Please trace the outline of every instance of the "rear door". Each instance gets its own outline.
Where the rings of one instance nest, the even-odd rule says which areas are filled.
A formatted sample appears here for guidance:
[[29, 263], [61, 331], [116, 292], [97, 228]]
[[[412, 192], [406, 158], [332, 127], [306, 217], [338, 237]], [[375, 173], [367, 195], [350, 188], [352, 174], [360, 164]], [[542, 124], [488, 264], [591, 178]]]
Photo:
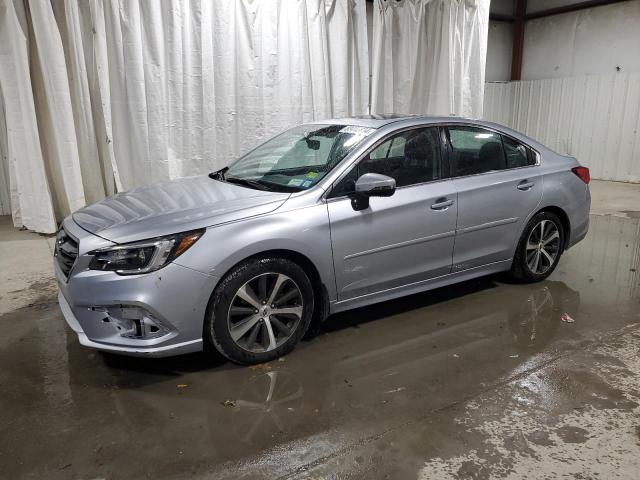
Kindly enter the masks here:
[[452, 271], [456, 272], [509, 259], [513, 256], [519, 233], [530, 213], [534, 211], [541, 200], [543, 178], [539, 167], [537, 154], [520, 142], [498, 132], [477, 127], [452, 125], [446, 129], [451, 167], [452, 182], [458, 195], [458, 218]]
[[[437, 127], [423, 127], [400, 132], [383, 141], [362, 159], [332, 190], [327, 201], [330, 223], [338, 297], [340, 301], [400, 287], [450, 273], [455, 229], [457, 205], [455, 191], [441, 159], [441, 137]], [[359, 211], [352, 209], [350, 194], [358, 177], [371, 171], [395, 178], [397, 189], [392, 197], [371, 197], [369, 208]]]

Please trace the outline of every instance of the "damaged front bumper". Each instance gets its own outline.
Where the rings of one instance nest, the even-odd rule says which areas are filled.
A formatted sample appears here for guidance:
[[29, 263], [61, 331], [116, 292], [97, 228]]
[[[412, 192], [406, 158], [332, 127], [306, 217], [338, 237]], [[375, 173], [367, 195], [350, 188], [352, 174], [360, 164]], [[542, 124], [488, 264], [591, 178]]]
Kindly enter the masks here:
[[87, 252], [94, 250], [97, 244], [111, 243], [81, 229], [70, 217], [63, 224], [64, 231], [78, 242], [78, 255], [67, 277], [58, 262], [54, 260], [54, 268], [60, 291], [58, 299], [62, 313], [69, 326], [78, 336], [79, 341], [82, 345], [104, 351], [128, 355], [157, 357], [177, 355], [203, 350], [203, 325], [208, 301], [217, 281], [215, 277], [172, 263], [157, 271], [145, 274], [121, 276], [113, 272], [89, 270], [88, 265], [91, 259]]
[[59, 306], [68, 325], [77, 335], [81, 345], [102, 351], [128, 355], [133, 356], [142, 356], [155, 357], [172, 356], [181, 354], [194, 352], [202, 350], [202, 340], [198, 339], [156, 347], [142, 346], [129, 346], [103, 343], [91, 340], [85, 333], [70, 307], [62, 292], [58, 292], [58, 298]]

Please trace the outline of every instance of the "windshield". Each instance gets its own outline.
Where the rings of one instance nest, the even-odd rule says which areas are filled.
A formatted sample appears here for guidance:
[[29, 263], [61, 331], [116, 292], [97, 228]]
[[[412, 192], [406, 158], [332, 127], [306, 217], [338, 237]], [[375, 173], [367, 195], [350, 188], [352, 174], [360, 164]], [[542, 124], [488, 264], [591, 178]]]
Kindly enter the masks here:
[[369, 134], [373, 133], [374, 129], [363, 127], [339, 125], [303, 125], [291, 129], [273, 138], [233, 163], [224, 174], [225, 181], [240, 183], [251, 188], [260, 188], [279, 191], [296, 191], [308, 189], [317, 183]]

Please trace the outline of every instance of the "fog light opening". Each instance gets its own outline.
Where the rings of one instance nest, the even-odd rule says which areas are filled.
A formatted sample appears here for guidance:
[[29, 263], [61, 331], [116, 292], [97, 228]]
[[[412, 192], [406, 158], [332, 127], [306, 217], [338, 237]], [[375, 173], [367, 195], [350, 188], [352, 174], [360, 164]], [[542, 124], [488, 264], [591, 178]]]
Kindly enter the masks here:
[[91, 310], [96, 311], [105, 312], [106, 316], [102, 318], [102, 322], [107, 323], [111, 323], [122, 337], [136, 339], [151, 339], [161, 337], [171, 332], [171, 328], [164, 324], [143, 308], [136, 306], [130, 306], [123, 305], [111, 307], [90, 307]]

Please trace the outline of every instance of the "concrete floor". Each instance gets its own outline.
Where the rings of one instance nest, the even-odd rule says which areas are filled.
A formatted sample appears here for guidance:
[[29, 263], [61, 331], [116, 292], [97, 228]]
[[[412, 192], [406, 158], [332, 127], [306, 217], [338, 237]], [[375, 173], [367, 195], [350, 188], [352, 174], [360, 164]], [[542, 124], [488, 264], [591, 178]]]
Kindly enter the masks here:
[[[50, 269], [52, 239], [12, 229], [6, 216], [0, 222], [0, 262], [4, 276], [0, 293], [0, 477], [15, 478], [405, 478], [416, 479], [473, 478], [640, 478], [640, 250], [639, 187], [594, 182], [594, 213], [588, 238], [565, 254], [550, 280], [534, 285], [515, 285], [498, 275], [330, 317], [322, 332], [280, 361], [256, 367], [239, 367], [201, 354], [154, 361], [105, 355], [83, 348], [64, 323], [55, 300], [56, 287]], [[600, 205], [599, 199], [613, 196], [618, 188], [625, 199]], [[561, 322], [561, 314], [568, 313], [576, 323]]]
[[591, 213], [598, 215], [610, 215], [634, 218], [640, 218], [640, 185], [628, 183], [592, 180], [590, 184], [590, 188], [592, 197], [592, 204]]

